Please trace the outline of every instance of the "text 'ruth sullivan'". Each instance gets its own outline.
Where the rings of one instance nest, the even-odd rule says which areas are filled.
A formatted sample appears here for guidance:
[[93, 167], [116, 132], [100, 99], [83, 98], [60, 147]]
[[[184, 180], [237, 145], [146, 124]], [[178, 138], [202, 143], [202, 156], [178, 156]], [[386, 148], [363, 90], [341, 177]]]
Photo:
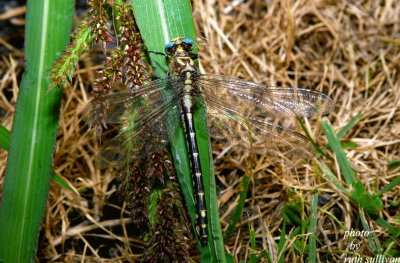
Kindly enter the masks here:
[[373, 257], [366, 257], [358, 256], [346, 257], [345, 256], [344, 263], [400, 263], [400, 257], [389, 257], [382, 255], [377, 255]]

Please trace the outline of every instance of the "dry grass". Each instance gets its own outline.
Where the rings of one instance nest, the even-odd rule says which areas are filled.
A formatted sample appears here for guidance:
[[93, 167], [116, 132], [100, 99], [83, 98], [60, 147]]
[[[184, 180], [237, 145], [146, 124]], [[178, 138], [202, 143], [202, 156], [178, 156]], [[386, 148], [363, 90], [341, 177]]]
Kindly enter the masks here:
[[[297, 85], [326, 92], [335, 102], [335, 110], [329, 117], [336, 132], [348, 123], [357, 113], [361, 113], [361, 119], [346, 135], [344, 139], [358, 144], [357, 148], [345, 152], [358, 177], [369, 191], [377, 192], [400, 174], [400, 168], [388, 168], [388, 161], [398, 159], [400, 155], [400, 7], [395, 0], [380, 1], [227, 1], [194, 1], [194, 14], [198, 34], [203, 43], [200, 50], [201, 70], [207, 73], [223, 74], [259, 82], [283, 85]], [[53, 183], [41, 232], [38, 258], [54, 262], [112, 262], [105, 259], [113, 253], [119, 254], [119, 261], [114, 257], [113, 262], [134, 261], [140, 257], [142, 242], [129, 235], [129, 220], [123, 204], [115, 201], [116, 173], [110, 170], [100, 172], [95, 166], [95, 156], [100, 147], [93, 133], [84, 126], [80, 118], [83, 109], [88, 100], [86, 88], [93, 83], [95, 67], [86, 56], [75, 74], [75, 82], [64, 91], [54, 164], [56, 172], [69, 180], [80, 196]], [[286, 167], [283, 162], [273, 164], [266, 157], [246, 157], [228, 154], [216, 160], [222, 228], [226, 224], [238, 198], [240, 175], [252, 168], [251, 186], [241, 230], [226, 245], [226, 250], [242, 261], [248, 254], [248, 224], [253, 225], [257, 236], [257, 250], [267, 250], [275, 260], [278, 255], [277, 244], [283, 224], [281, 209], [289, 201], [305, 204], [307, 216], [312, 191], [318, 188], [321, 202], [317, 227], [318, 247], [318, 261], [325, 262], [324, 255], [331, 254], [331, 261], [341, 261], [351, 241], [344, 238], [344, 230], [363, 229], [361, 225], [357, 225], [359, 210], [327, 180], [314, 171], [310, 165], [299, 164], [295, 167]], [[10, 129], [23, 64], [18, 50], [13, 50], [10, 56], [4, 56], [1, 61], [0, 104], [0, 123]], [[391, 224], [399, 224], [400, 187], [398, 186], [382, 195], [384, 207], [382, 214]], [[305, 262], [306, 258], [296, 253], [293, 247], [294, 239], [289, 238], [284, 246], [288, 249], [285, 262]], [[318, 122], [306, 123], [312, 137], [321, 145], [327, 145]], [[387, 239], [387, 232], [369, 218], [369, 226], [374, 230], [381, 242]], [[335, 158], [323, 160], [342, 181], [342, 176]], [[5, 174], [6, 152], [0, 150], [0, 176]], [[369, 255], [368, 240], [364, 238], [357, 241], [362, 244], [361, 254]], [[328, 212], [336, 215], [343, 227], [329, 216]], [[217, 147], [212, 150], [217, 155], [225, 150]], [[73, 250], [80, 245], [82, 251]]]

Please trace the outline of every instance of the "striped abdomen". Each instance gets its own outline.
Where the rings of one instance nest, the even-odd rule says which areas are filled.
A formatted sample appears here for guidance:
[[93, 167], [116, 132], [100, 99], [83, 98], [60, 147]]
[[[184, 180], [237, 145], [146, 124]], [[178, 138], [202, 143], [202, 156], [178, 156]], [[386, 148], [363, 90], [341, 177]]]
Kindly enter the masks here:
[[187, 144], [190, 162], [193, 184], [196, 206], [196, 229], [200, 239], [203, 244], [207, 243], [207, 216], [205, 198], [204, 187], [202, 179], [202, 171], [199, 156], [195, 130], [192, 113], [193, 99], [192, 93], [193, 89], [191, 77], [191, 72], [186, 72], [185, 86], [183, 90], [182, 103], [182, 117], [184, 124]]

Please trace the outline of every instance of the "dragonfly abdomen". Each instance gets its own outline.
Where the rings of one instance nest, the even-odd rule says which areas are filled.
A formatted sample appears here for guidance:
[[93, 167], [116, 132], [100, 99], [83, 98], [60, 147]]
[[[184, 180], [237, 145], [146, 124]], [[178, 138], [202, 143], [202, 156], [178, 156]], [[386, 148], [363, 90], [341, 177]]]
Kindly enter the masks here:
[[207, 243], [207, 239], [208, 235], [207, 230], [207, 216], [205, 198], [204, 187], [202, 179], [202, 171], [200, 162], [199, 155], [198, 147], [196, 137], [196, 133], [194, 125], [192, 111], [193, 99], [192, 92], [193, 88], [191, 78], [191, 74], [187, 71], [185, 85], [183, 90], [182, 103], [182, 119], [184, 124], [187, 143], [190, 162], [195, 197], [194, 197], [196, 204], [196, 229], [201, 241], [203, 244]]

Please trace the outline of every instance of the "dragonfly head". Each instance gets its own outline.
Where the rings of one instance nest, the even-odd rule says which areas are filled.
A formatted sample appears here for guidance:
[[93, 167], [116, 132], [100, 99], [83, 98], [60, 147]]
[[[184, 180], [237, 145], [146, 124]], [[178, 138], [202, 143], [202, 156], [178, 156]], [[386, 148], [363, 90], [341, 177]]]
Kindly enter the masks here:
[[186, 38], [180, 37], [171, 40], [165, 47], [165, 52], [168, 58], [170, 67], [170, 75], [179, 75], [184, 72], [191, 71], [196, 71], [195, 64], [193, 60], [191, 52], [193, 51], [195, 44], [193, 40]]
[[189, 54], [193, 49], [195, 44], [193, 40], [186, 38], [180, 37], [172, 39], [169, 43], [166, 44], [165, 48], [165, 52], [167, 55], [168, 56], [175, 56], [176, 54], [176, 52], [182, 52], [185, 54]]

